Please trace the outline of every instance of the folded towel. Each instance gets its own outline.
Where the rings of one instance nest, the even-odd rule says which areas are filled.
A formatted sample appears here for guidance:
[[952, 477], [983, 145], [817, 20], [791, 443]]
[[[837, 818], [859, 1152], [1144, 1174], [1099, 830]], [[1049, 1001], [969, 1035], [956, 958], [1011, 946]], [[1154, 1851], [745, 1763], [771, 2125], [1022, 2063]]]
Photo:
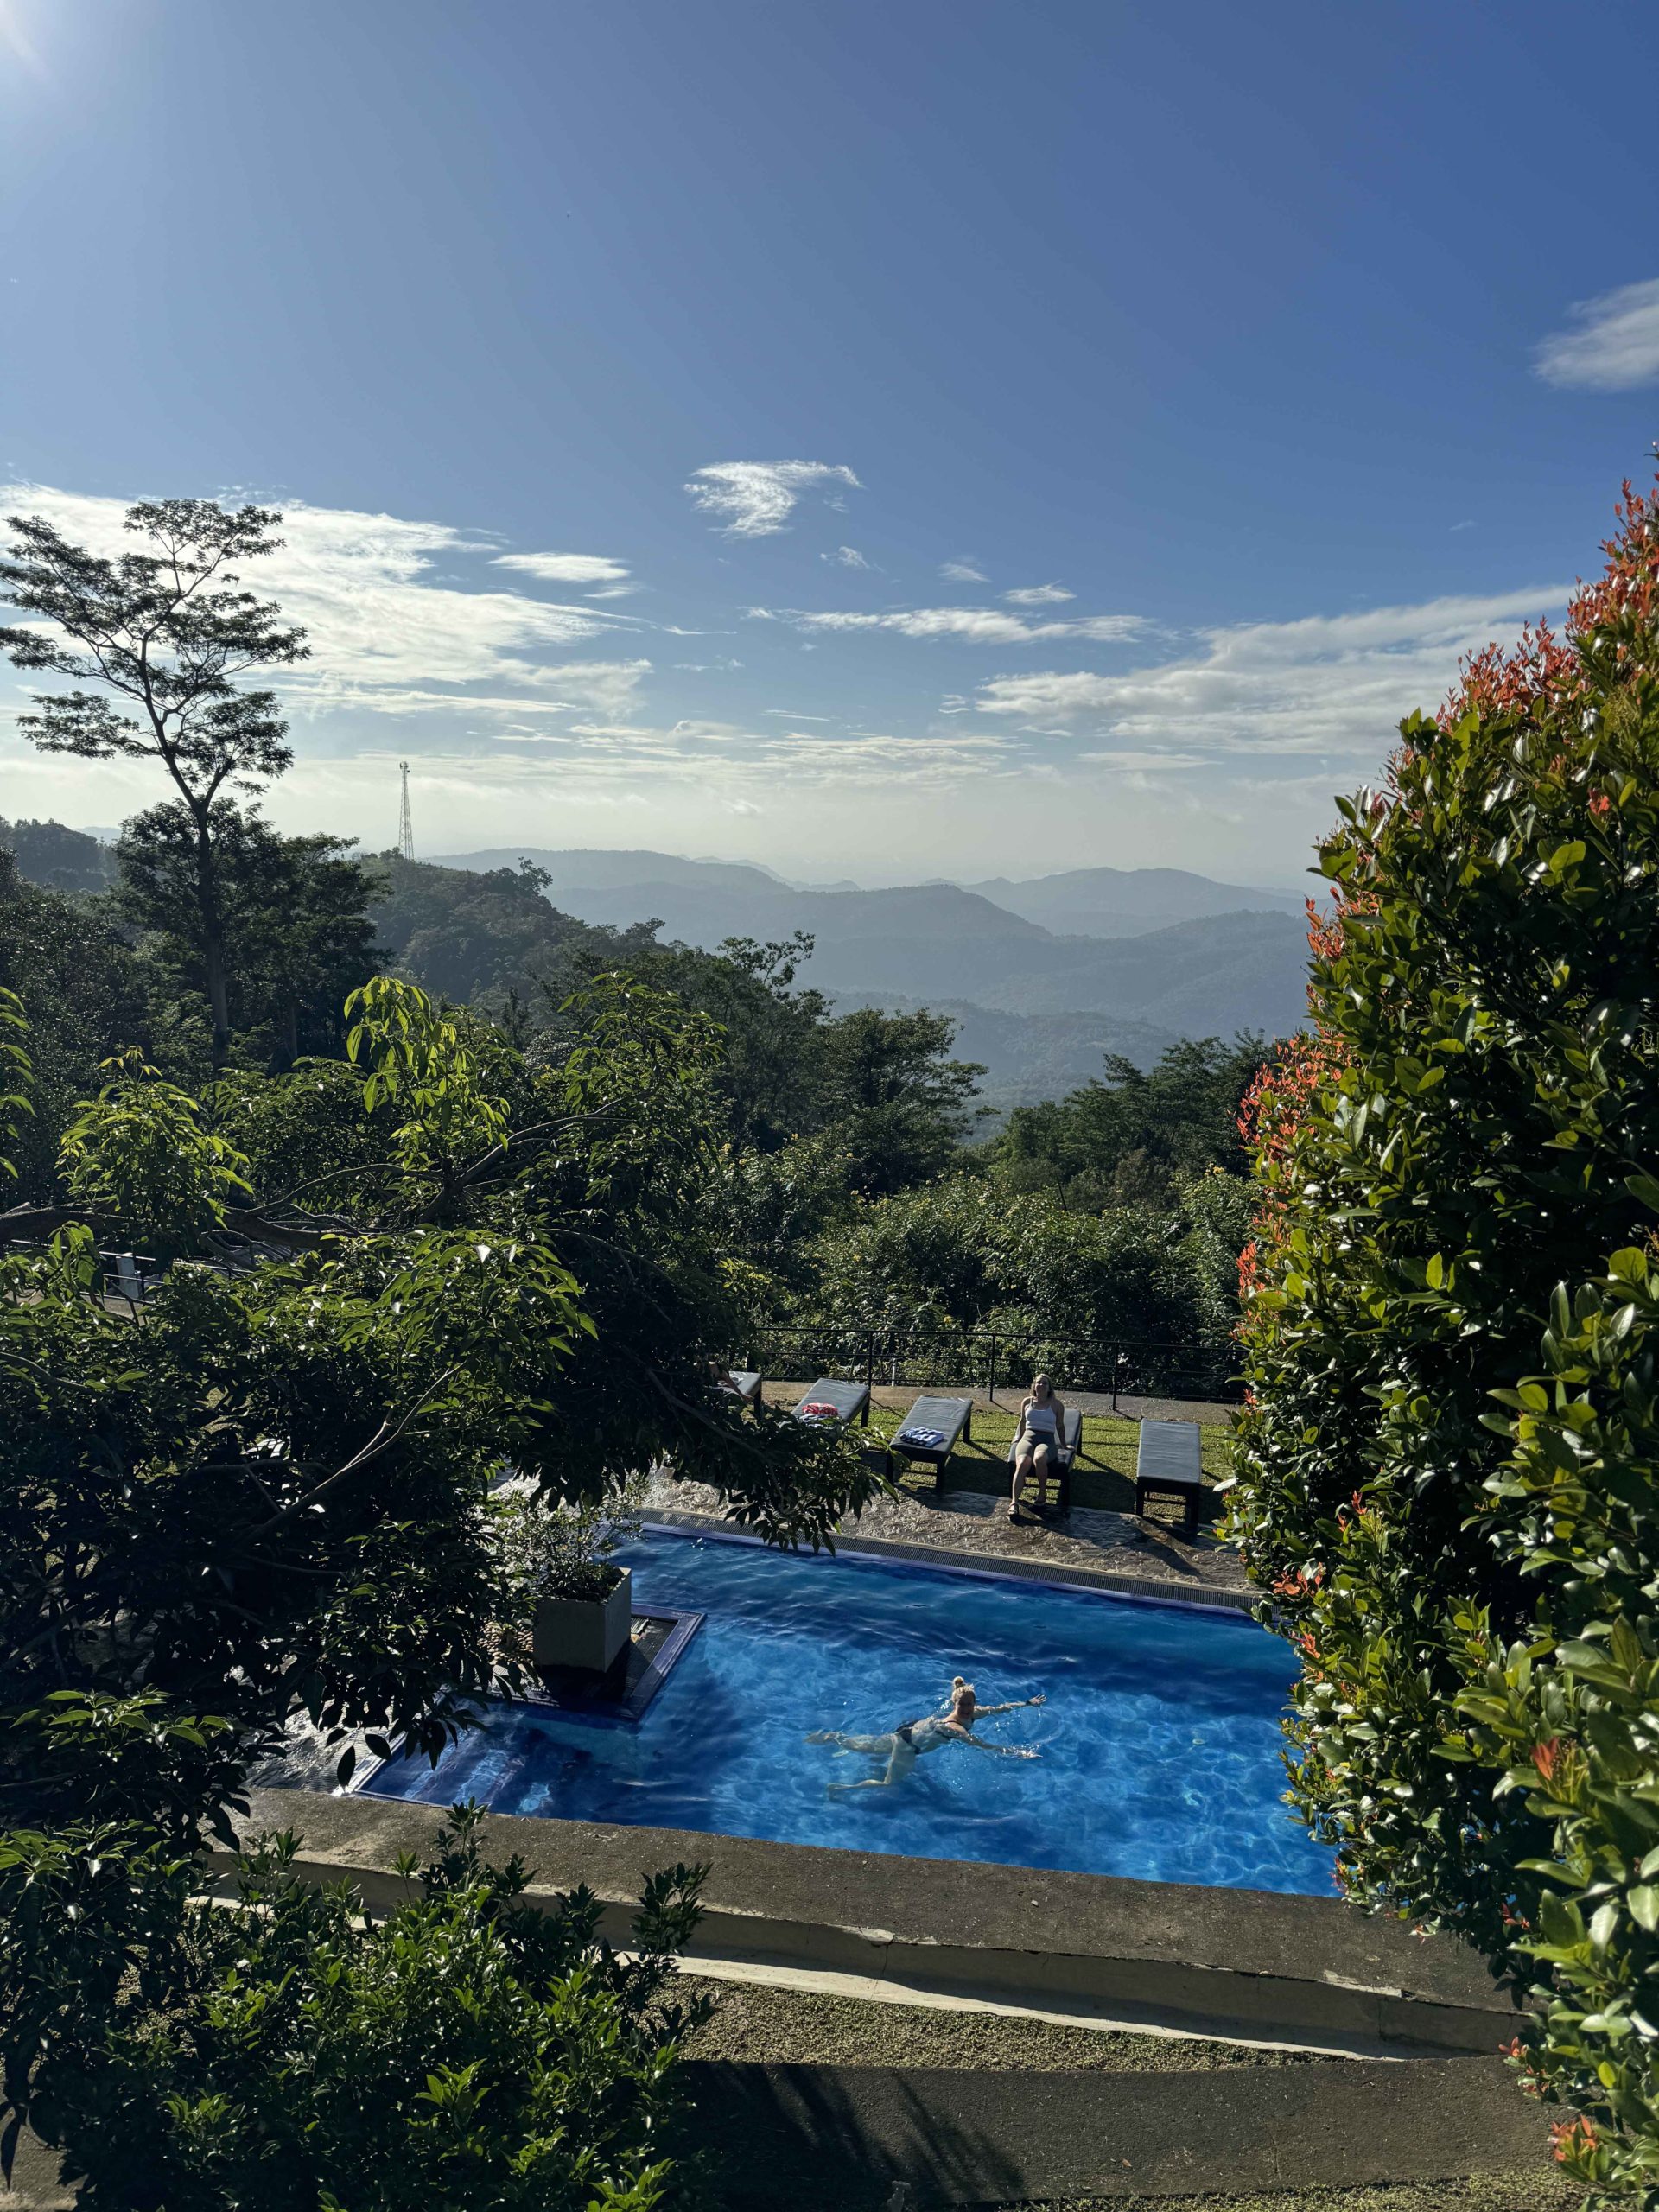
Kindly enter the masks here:
[[899, 1446], [913, 1445], [922, 1449], [936, 1449], [945, 1442], [945, 1432], [928, 1427], [905, 1428], [895, 1440]]

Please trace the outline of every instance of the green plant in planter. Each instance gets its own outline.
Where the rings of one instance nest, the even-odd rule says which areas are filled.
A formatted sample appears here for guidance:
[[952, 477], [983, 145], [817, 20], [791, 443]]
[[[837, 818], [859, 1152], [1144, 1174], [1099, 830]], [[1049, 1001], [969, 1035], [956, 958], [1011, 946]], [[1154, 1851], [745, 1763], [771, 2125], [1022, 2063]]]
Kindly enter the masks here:
[[503, 1627], [530, 1635], [539, 1601], [549, 1597], [599, 1600], [609, 1594], [621, 1577], [612, 1554], [639, 1533], [645, 1484], [631, 1479], [605, 1498], [556, 1504], [528, 1490], [509, 1489], [492, 1500], [492, 1532], [499, 1565], [501, 1592], [499, 1618]]

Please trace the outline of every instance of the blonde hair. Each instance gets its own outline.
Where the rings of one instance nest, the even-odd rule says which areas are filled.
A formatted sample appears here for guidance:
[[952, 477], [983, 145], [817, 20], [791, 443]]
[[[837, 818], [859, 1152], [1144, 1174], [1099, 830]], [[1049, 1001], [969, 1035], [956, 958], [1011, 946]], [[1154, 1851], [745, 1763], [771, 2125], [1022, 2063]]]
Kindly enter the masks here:
[[972, 1699], [975, 1694], [974, 1685], [957, 1675], [952, 1679], [951, 1700], [953, 1704], [960, 1702], [965, 1698]]
[[1040, 1386], [1051, 1396], [1054, 1395], [1052, 1383], [1046, 1373], [1039, 1373], [1034, 1376], [1028, 1395], [1034, 1398], [1038, 1394]]

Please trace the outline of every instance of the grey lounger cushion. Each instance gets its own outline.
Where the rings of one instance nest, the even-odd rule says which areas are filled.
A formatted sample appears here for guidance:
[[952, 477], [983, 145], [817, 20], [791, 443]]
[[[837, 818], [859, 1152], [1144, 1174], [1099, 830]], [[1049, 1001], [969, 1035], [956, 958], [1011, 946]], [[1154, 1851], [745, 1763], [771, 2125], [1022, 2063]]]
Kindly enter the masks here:
[[1197, 1422], [1144, 1420], [1141, 1423], [1137, 1461], [1137, 1476], [1162, 1482], [1199, 1484], [1201, 1478], [1200, 1429]]
[[805, 1406], [815, 1404], [833, 1406], [837, 1421], [846, 1423], [861, 1415], [868, 1418], [870, 1394], [869, 1385], [864, 1382], [819, 1377], [804, 1393], [794, 1409], [798, 1418]]
[[[893, 1448], [900, 1456], [932, 1462], [947, 1459], [969, 1426], [974, 1402], [967, 1397], [922, 1396], [912, 1407], [893, 1440]], [[912, 1445], [902, 1440], [909, 1432], [918, 1429], [941, 1432], [942, 1441], [933, 1446]]]

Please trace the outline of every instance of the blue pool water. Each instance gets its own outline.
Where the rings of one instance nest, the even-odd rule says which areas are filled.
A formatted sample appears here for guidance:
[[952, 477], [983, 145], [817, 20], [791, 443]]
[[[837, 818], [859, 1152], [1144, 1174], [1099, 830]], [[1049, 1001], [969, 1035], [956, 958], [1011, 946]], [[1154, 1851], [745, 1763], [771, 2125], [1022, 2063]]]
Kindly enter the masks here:
[[[666, 1827], [890, 1853], [1098, 1872], [1163, 1881], [1328, 1894], [1332, 1854], [1312, 1840], [1281, 1802], [1281, 1719], [1294, 1669], [1284, 1643], [1245, 1618], [857, 1558], [780, 1555], [757, 1548], [652, 1531], [619, 1555], [633, 1568], [636, 1605], [703, 1611], [706, 1621], [639, 1725], [502, 1705], [431, 1766], [423, 1758], [382, 1767], [368, 1779], [372, 1792], [442, 1805], [473, 1796], [504, 1812]], [[880, 1770], [871, 1762], [803, 1740], [816, 1727], [870, 1734], [940, 1707], [954, 1673], [965, 1673], [985, 1704], [1046, 1692], [1047, 1705], [982, 1722], [988, 1738], [1040, 1747], [1038, 1761], [995, 1759], [963, 1745], [929, 1753], [900, 1787], [830, 1797], [824, 1785]]]

